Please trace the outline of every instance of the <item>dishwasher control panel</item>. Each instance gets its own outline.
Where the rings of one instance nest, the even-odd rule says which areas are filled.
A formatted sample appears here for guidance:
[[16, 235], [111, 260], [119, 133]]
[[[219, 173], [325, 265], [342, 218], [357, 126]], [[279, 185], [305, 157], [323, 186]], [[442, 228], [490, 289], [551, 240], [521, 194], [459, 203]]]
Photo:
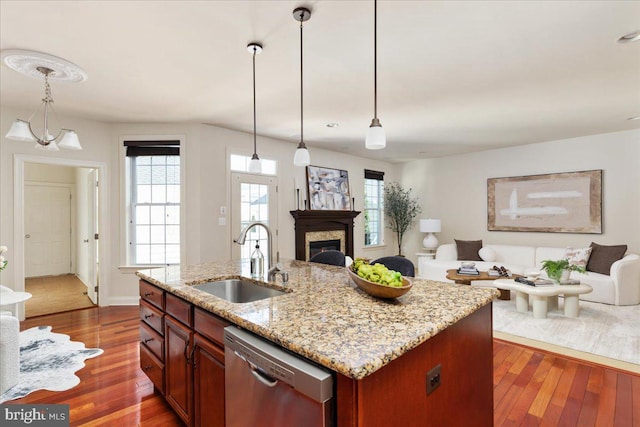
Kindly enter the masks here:
[[235, 350], [236, 354], [249, 363], [252, 368], [256, 368], [273, 378], [284, 382], [295, 387], [295, 373], [275, 362], [264, 357], [256, 352], [251, 350], [241, 343], [237, 341]]

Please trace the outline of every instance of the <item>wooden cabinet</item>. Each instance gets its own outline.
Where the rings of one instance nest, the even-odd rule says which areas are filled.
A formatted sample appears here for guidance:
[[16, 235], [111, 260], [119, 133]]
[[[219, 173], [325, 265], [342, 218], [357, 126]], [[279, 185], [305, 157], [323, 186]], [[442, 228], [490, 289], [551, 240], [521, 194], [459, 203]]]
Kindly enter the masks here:
[[189, 357], [192, 349], [193, 331], [189, 328], [183, 325], [168, 315], [165, 320], [165, 345], [166, 349], [165, 358], [165, 398], [184, 422], [189, 426], [192, 425], [193, 411], [193, 394], [192, 389], [193, 367]]
[[225, 422], [224, 409], [224, 367], [223, 328], [231, 324], [209, 312], [194, 306], [190, 303], [151, 284], [140, 280], [140, 366], [153, 383], [157, 392], [162, 393], [167, 401], [187, 426], [200, 426], [223, 427]]
[[195, 426], [225, 427], [225, 417], [224, 382], [225, 378], [224, 351], [218, 346], [212, 343], [201, 335], [196, 333], [194, 339], [193, 365], [194, 373], [194, 404]]

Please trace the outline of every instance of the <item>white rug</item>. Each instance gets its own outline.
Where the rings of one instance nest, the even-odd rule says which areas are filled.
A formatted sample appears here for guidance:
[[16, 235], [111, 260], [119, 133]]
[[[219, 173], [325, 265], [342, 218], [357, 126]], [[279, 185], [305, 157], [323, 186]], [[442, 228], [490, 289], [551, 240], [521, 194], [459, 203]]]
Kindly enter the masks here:
[[630, 306], [614, 306], [584, 301], [580, 301], [580, 313], [578, 318], [569, 318], [562, 315], [563, 299], [559, 297], [559, 311], [550, 311], [546, 319], [534, 319], [530, 310], [527, 314], [516, 312], [514, 296], [511, 301], [495, 300], [493, 306], [493, 326], [494, 330], [531, 339], [545, 342], [573, 349], [640, 365], [640, 305]]
[[13, 387], [0, 396], [0, 403], [23, 397], [36, 390], [43, 389], [53, 391], [62, 391], [70, 389], [79, 384], [80, 380], [74, 373], [85, 366], [85, 359], [95, 357], [103, 353], [102, 349], [96, 348], [86, 349], [84, 343], [71, 341], [69, 336], [64, 334], [52, 333], [50, 326], [39, 326], [20, 332], [19, 338], [20, 346], [20, 371], [18, 384]]

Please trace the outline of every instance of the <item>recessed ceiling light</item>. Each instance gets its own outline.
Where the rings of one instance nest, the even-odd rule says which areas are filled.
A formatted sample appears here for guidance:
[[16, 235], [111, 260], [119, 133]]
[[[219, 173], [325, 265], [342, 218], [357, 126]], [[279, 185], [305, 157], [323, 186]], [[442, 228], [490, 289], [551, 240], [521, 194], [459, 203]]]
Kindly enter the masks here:
[[627, 120], [632, 121], [640, 120], [640, 116], [633, 116], [635, 117], [631, 117], [627, 118]]
[[327, 127], [331, 128], [335, 128], [339, 127], [339, 124], [334, 122], [326, 124]]
[[638, 41], [640, 40], [640, 31], [634, 31], [623, 36], [618, 39], [618, 42], [623, 43]]

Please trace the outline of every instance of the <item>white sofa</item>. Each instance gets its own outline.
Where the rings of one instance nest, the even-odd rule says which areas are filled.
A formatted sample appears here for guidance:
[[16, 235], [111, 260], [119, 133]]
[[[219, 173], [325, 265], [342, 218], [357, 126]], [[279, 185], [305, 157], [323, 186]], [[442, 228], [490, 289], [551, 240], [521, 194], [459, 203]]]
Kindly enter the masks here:
[[[640, 255], [627, 253], [622, 259], [613, 263], [609, 275], [592, 272], [583, 273], [571, 272], [571, 278], [577, 279], [593, 287], [593, 292], [581, 295], [581, 299], [596, 302], [617, 305], [631, 305], [640, 304]], [[474, 261], [478, 269], [484, 271], [491, 269], [494, 265], [502, 266], [516, 274], [521, 274], [531, 271], [540, 270], [542, 261], [561, 259], [565, 256], [566, 248], [539, 247], [508, 245], [488, 245], [483, 245], [492, 249], [496, 255], [495, 260], [490, 262], [484, 261]], [[457, 250], [455, 244], [444, 244], [438, 247], [434, 260], [425, 260], [422, 265], [424, 271], [419, 271], [419, 277], [437, 281], [452, 282], [446, 278], [446, 270], [459, 268], [461, 261], [457, 259]], [[483, 285], [477, 280], [476, 284]]]

